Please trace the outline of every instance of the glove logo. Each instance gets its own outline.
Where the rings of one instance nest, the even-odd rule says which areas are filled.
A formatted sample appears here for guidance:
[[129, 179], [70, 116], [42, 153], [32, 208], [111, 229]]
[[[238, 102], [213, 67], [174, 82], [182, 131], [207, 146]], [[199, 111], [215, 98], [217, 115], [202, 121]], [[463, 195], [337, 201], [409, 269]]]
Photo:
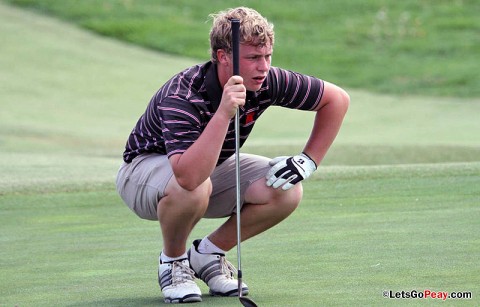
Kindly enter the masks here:
[[300, 181], [309, 177], [316, 169], [316, 163], [307, 156], [303, 154], [291, 157], [283, 156], [272, 159], [269, 163], [272, 167], [267, 173], [266, 176], [267, 181], [265, 185], [276, 188], [282, 187], [282, 190], [287, 190], [291, 188]]

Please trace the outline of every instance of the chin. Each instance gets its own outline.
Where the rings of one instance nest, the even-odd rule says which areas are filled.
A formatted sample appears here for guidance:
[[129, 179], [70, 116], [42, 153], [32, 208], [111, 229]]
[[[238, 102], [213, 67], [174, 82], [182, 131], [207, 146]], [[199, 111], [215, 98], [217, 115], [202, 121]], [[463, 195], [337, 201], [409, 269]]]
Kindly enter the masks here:
[[248, 91], [252, 91], [255, 92], [261, 89], [262, 85], [257, 85], [253, 86], [249, 86], [247, 89]]

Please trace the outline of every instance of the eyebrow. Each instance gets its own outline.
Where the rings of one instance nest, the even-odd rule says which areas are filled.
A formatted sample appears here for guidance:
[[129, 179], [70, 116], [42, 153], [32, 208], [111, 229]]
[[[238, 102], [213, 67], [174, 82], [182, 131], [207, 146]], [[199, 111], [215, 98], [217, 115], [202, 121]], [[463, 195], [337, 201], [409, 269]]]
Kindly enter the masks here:
[[243, 56], [248, 57], [256, 57], [260, 56], [261, 57], [266, 56], [270, 56], [273, 54], [271, 53], [264, 54], [262, 53], [248, 53]]
[[273, 51], [273, 49], [271, 49], [270, 52], [266, 53], [254, 51], [250, 51], [250, 52], [243, 54], [248, 57], [249, 56], [263, 56], [272, 55]]

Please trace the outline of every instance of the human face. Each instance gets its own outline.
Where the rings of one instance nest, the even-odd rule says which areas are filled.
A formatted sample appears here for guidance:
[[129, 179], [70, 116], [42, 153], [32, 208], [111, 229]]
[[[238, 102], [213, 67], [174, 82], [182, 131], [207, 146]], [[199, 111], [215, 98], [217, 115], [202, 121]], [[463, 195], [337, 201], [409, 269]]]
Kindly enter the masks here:
[[267, 75], [271, 65], [271, 60], [273, 49], [271, 45], [259, 46], [240, 44], [239, 51], [239, 59], [240, 75], [242, 76], [244, 85], [248, 91], [258, 91], [261, 87]]

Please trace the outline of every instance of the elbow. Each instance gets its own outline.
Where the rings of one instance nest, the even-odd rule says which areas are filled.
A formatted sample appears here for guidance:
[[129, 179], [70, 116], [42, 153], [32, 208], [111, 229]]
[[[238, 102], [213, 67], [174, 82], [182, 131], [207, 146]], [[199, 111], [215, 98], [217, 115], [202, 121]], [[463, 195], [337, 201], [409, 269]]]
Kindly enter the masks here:
[[183, 189], [187, 191], [191, 192], [198, 188], [200, 184], [198, 183], [192, 178], [188, 176], [175, 176], [175, 178], [179, 186]]
[[209, 193], [210, 195], [212, 188], [212, 186], [210, 178], [205, 179], [195, 178], [188, 174], [184, 176], [175, 176], [175, 178], [179, 186], [184, 190], [189, 192], [193, 192], [197, 191], [204, 190], [205, 186], [210, 192]]
[[180, 178], [176, 180], [178, 184], [182, 190], [181, 192], [185, 199], [189, 198], [197, 202], [208, 204], [209, 199], [213, 190], [212, 185], [210, 178], [208, 178], [199, 184], [198, 181], [192, 180], [185, 180], [184, 178]]
[[177, 183], [179, 187], [187, 191], [192, 191], [196, 189], [201, 183], [185, 166], [180, 163], [180, 158], [183, 156], [179, 154], [177, 155], [173, 155], [170, 159], [171, 164], [173, 173], [173, 176]]
[[326, 107], [334, 110], [339, 115], [345, 115], [349, 107], [350, 103], [350, 96], [345, 90], [338, 86], [329, 82], [325, 82], [325, 87], [324, 94], [321, 101], [320, 105], [318, 107], [317, 111]]
[[344, 113], [342, 114], [346, 114], [350, 104], [350, 97], [348, 93], [345, 90], [341, 89], [340, 89], [337, 100], [338, 108]]
[[[185, 191], [192, 192], [201, 189], [202, 186], [207, 185], [211, 185], [211, 181], [209, 177], [209, 172], [201, 171], [201, 167], [197, 168], [195, 171], [191, 171], [196, 167], [190, 163], [180, 162], [181, 155], [175, 155], [170, 158], [174, 179], [179, 187]], [[186, 161], [188, 162], [188, 158]]]

